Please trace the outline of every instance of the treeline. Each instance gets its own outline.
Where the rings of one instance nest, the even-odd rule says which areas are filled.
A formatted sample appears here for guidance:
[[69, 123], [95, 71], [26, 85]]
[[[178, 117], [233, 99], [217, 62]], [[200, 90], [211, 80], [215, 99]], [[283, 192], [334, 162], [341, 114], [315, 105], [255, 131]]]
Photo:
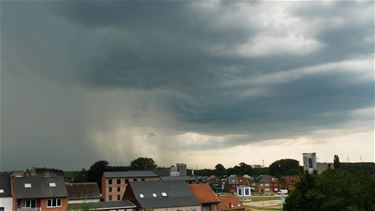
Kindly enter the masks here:
[[320, 174], [311, 174], [305, 173], [300, 180], [295, 186], [295, 190], [290, 193], [287, 198], [284, 206], [284, 210], [304, 210], [308, 211], [319, 210], [326, 211], [353, 210], [375, 210], [375, 176], [374, 171], [375, 167], [375, 163], [340, 163], [338, 157], [335, 156], [335, 169], [329, 169]]

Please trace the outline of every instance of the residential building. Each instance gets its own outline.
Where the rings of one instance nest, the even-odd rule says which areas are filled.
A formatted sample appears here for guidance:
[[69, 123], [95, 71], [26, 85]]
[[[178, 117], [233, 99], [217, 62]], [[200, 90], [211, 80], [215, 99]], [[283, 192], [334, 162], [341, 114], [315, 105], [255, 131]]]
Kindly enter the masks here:
[[245, 211], [245, 208], [240, 200], [237, 196], [233, 195], [220, 195], [218, 196], [220, 201], [219, 207], [219, 211], [235, 211], [233, 210], [240, 211]]
[[66, 183], [66, 187], [68, 192], [68, 201], [69, 207], [71, 210], [76, 209], [82, 209], [86, 207], [96, 207], [97, 203], [99, 203], [101, 198], [101, 194], [100, 194], [98, 186], [96, 182], [87, 182], [83, 183]]
[[13, 211], [29, 211], [31, 207], [33, 211], [40, 211], [44, 210], [55, 211], [66, 211], [68, 207], [68, 193], [62, 176], [52, 177], [38, 177], [12, 177], [11, 179], [13, 200]]
[[11, 182], [10, 175], [8, 174], [1, 174], [0, 177], [0, 211], [12, 211], [13, 209], [13, 201], [11, 189]]
[[176, 165], [178, 173], [179, 171], [179, 176], [186, 176], [187, 174], [187, 165], [183, 163], [177, 163]]
[[164, 210], [173, 211], [179, 211], [183, 210], [188, 211], [201, 211], [201, 204], [193, 195], [189, 188], [188, 184], [184, 181], [149, 181], [145, 182], [130, 182], [128, 187], [125, 192], [123, 200], [129, 200], [137, 206], [137, 210], [144, 209], [152, 209], [155, 211], [160, 211]]
[[208, 184], [190, 184], [189, 187], [194, 197], [201, 203], [202, 207], [202, 211], [219, 211], [219, 206], [220, 200]]
[[238, 179], [236, 175], [230, 175], [225, 181], [224, 190], [229, 193], [233, 193], [232, 194], [236, 193], [237, 189], [237, 187], [239, 184], [239, 183]]
[[257, 178], [256, 177], [255, 186], [255, 192], [262, 193], [275, 193], [279, 191], [280, 190], [280, 186], [279, 181], [277, 178], [273, 177], [270, 175], [262, 175]]
[[105, 202], [106, 201], [121, 201], [123, 197], [123, 195], [129, 182], [138, 181], [160, 181], [160, 177], [157, 175], [152, 171], [125, 171], [121, 172], [104, 172], [103, 176], [102, 177], [102, 196]]
[[281, 188], [284, 189], [288, 189], [286, 190], [290, 191], [294, 190], [295, 186], [294, 186], [297, 181], [299, 181], [299, 176], [284, 176], [281, 180]]
[[316, 158], [316, 153], [303, 153], [303, 157], [304, 171], [306, 171], [311, 174], [312, 172], [317, 171]]

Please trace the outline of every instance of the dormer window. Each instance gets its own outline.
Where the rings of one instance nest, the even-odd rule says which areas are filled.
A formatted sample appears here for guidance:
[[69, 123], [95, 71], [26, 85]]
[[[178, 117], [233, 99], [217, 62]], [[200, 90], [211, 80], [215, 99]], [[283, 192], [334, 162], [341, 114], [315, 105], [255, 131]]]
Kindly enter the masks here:
[[167, 197], [167, 193], [166, 192], [162, 192], [161, 194], [163, 197]]
[[140, 198], [144, 198], [144, 195], [143, 194], [139, 194], [140, 196]]
[[151, 194], [154, 196], [152, 197], [157, 197], [157, 194], [155, 193]]
[[56, 187], [56, 183], [52, 182], [50, 182], [49, 185], [49, 187]]
[[31, 183], [25, 183], [24, 186], [26, 188], [31, 188], [31, 186], [32, 188]]

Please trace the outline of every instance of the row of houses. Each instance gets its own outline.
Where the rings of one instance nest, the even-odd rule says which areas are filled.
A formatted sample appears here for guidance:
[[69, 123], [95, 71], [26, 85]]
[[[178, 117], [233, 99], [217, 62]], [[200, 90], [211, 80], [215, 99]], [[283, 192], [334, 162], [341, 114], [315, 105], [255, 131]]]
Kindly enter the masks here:
[[104, 173], [102, 180], [104, 184], [101, 194], [97, 184], [88, 182], [84, 183], [69, 183], [65, 182], [63, 176], [52, 174], [30, 174], [26, 172], [23, 174], [17, 173], [0, 175], [0, 211], [39, 211], [46, 210], [50, 211], [71, 210], [91, 210], [128, 211], [150, 209], [157, 210], [202, 211], [208, 211], [245, 210], [238, 197], [234, 195], [216, 195], [208, 184], [193, 184], [191, 178], [184, 176], [178, 176], [171, 178], [167, 176], [163, 177], [156, 176], [150, 172], [144, 171], [131, 171], [129, 172], [108, 172]]
[[242, 196], [250, 196], [252, 192], [263, 194], [267, 194], [276, 193], [283, 189], [290, 191], [294, 189], [294, 184], [299, 180], [299, 176], [285, 176], [280, 180], [277, 178], [270, 175], [261, 175], [255, 178], [245, 175], [243, 176], [231, 175], [224, 179], [213, 176], [207, 179], [207, 183], [211, 184], [219, 192], [226, 192], [231, 193]]

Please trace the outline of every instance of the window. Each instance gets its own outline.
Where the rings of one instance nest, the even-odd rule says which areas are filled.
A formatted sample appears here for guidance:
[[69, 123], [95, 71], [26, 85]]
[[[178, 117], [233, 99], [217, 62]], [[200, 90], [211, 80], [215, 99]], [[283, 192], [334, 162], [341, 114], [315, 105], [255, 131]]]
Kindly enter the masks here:
[[120, 195], [117, 195], [117, 200], [120, 201], [121, 199], [120, 200]]
[[112, 201], [112, 195], [109, 195], [109, 201]]
[[56, 187], [56, 183], [54, 182], [50, 182], [49, 185], [49, 187]]
[[110, 184], [112, 184], [112, 179], [109, 179], [108, 182]]
[[4, 190], [2, 189], [0, 189], [0, 193], [4, 193]]
[[120, 192], [121, 191], [121, 187], [117, 187], [117, 192]]
[[31, 188], [31, 186], [32, 188], [31, 183], [25, 183], [24, 186], [26, 188]]
[[313, 168], [313, 162], [312, 158], [308, 158], [308, 162], [309, 168]]
[[121, 184], [121, 180], [119, 179], [117, 179], [117, 184]]
[[137, 178], [134, 178], [133, 181], [137, 181]]
[[267, 187], [271, 185], [268, 183], [266, 183], [265, 186], [267, 186]]
[[129, 179], [125, 179], [125, 183], [128, 184], [129, 183]]
[[109, 187], [109, 192], [112, 192], [112, 187]]
[[55, 199], [48, 199], [48, 202], [47, 207], [50, 208], [61, 207], [61, 199], [57, 198]]
[[167, 193], [166, 192], [162, 192], [161, 194], [163, 197], [167, 197]]
[[36, 204], [36, 201], [33, 199], [29, 200], [22, 200], [21, 203], [21, 207], [24, 208], [35, 208]]
[[139, 194], [140, 196], [140, 198], [144, 198], [144, 195], [143, 194]]
[[155, 193], [151, 194], [154, 196], [152, 197], [157, 197], [157, 194]]
[[143, 179], [142, 177], [141, 181], [145, 181], [144, 177]]

